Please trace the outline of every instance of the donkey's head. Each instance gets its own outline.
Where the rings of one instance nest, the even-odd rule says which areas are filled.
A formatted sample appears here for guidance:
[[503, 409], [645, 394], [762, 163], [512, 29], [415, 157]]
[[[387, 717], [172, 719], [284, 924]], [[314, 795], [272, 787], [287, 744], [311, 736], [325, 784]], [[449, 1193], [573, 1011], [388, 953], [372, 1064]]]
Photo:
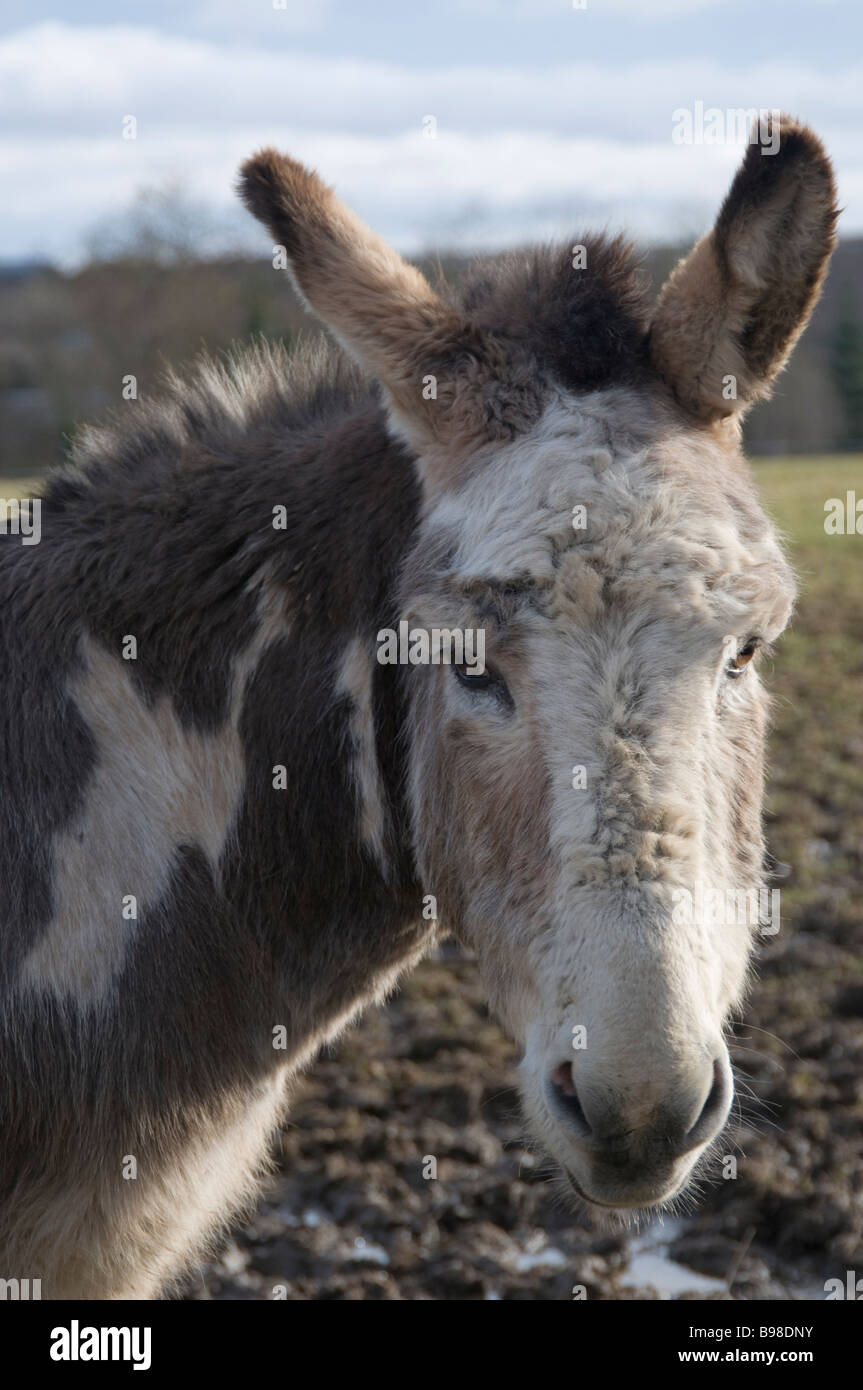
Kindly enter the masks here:
[[383, 388], [392, 429], [413, 451], [425, 495], [421, 522], [404, 571], [401, 613], [412, 629], [484, 632], [486, 665], [418, 664], [409, 673], [414, 851], [424, 889], [437, 897], [441, 921], [476, 950], [493, 1005], [524, 1050], [522, 1091], [533, 1133], [586, 1200], [615, 1208], [657, 1205], [676, 1194], [728, 1115], [733, 1087], [723, 1027], [744, 989], [762, 882], [761, 798], [766, 703], [757, 664], [789, 619], [794, 583], [740, 454], [740, 413], [768, 390], [814, 306], [834, 241], [835, 193], [829, 162], [813, 133], [783, 117], [777, 153], [750, 146], [713, 229], [678, 266], [651, 310], [626, 245], [601, 240], [508, 258], [479, 268], [458, 297], [447, 302], [337, 201], [315, 174], [271, 151], [256, 156], [243, 170], [243, 197], [283, 243], [300, 293]]

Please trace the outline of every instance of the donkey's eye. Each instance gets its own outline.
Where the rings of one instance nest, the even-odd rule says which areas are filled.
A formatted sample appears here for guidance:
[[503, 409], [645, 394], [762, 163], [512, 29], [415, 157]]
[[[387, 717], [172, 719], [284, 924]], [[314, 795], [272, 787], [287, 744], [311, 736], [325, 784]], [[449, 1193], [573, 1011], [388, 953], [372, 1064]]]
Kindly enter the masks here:
[[471, 667], [461, 665], [454, 668], [456, 676], [460, 683], [467, 688], [479, 691], [491, 688], [495, 678], [487, 667], [481, 670]]
[[730, 659], [727, 669], [728, 674], [733, 677], [741, 675], [746, 666], [751, 662], [761, 644], [760, 637], [751, 637], [738, 650], [735, 656]]
[[476, 667], [456, 664], [453, 668], [457, 680], [466, 689], [473, 693], [488, 695], [497, 701], [499, 706], [508, 712], [514, 710], [514, 701], [502, 676], [492, 668], [486, 666], [481, 670]]

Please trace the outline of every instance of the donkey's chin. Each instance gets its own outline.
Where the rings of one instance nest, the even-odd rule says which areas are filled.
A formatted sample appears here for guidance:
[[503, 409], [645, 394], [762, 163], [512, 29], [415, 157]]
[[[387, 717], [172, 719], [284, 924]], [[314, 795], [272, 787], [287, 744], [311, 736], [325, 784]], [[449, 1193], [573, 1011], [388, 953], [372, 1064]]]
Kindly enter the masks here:
[[612, 1219], [616, 1216], [629, 1221], [634, 1214], [654, 1212], [668, 1207], [683, 1194], [693, 1173], [693, 1168], [689, 1167], [681, 1174], [659, 1181], [641, 1180], [631, 1185], [599, 1183], [568, 1166], [561, 1166], [569, 1196], [576, 1208], [587, 1208], [592, 1211], [606, 1214]]

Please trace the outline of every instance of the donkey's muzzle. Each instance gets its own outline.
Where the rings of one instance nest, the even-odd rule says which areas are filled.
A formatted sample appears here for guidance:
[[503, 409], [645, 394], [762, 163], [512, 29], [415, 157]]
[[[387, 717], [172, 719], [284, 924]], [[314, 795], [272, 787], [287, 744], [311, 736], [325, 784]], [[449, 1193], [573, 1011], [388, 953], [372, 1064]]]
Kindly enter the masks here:
[[677, 1077], [666, 1093], [653, 1082], [630, 1086], [626, 1092], [597, 1085], [597, 1078], [577, 1082], [570, 1063], [560, 1064], [549, 1080], [549, 1095], [552, 1112], [579, 1155], [577, 1172], [567, 1165], [574, 1187], [583, 1196], [605, 1205], [650, 1205], [668, 1199], [682, 1184], [681, 1180], [699, 1151], [719, 1134], [727, 1119], [734, 1091], [727, 1051], [723, 1053], [688, 1077]]

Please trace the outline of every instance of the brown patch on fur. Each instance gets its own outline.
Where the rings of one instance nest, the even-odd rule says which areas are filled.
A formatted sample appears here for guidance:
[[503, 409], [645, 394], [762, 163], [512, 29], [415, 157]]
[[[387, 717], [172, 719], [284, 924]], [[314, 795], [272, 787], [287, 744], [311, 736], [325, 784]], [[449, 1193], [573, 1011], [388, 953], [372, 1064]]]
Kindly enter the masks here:
[[[738, 411], [766, 395], [807, 323], [819, 295], [836, 239], [836, 190], [831, 163], [814, 132], [783, 115], [778, 152], [770, 157], [756, 144], [751, 144], [722, 206], [715, 227], [674, 270], [661, 294], [651, 332], [652, 359], [681, 401], [699, 418], [710, 421]], [[722, 386], [726, 377], [736, 378], [736, 399], [725, 399]]]
[[[405, 669], [414, 728], [413, 770], [435, 767], [434, 777], [415, 781], [413, 811], [422, 890], [437, 896], [440, 922], [480, 954], [493, 1005], [505, 1019], [513, 1000], [527, 987], [522, 959], [531, 925], [539, 919], [551, 893], [555, 870], [549, 855], [551, 788], [538, 713], [524, 700], [517, 720], [504, 704], [493, 722], [457, 712], [442, 720], [445, 682], [455, 680], [451, 668], [419, 666]], [[487, 637], [487, 658], [491, 664], [503, 660], [509, 677], [528, 681], [529, 658], [515, 619], [511, 627], [492, 628]]]

